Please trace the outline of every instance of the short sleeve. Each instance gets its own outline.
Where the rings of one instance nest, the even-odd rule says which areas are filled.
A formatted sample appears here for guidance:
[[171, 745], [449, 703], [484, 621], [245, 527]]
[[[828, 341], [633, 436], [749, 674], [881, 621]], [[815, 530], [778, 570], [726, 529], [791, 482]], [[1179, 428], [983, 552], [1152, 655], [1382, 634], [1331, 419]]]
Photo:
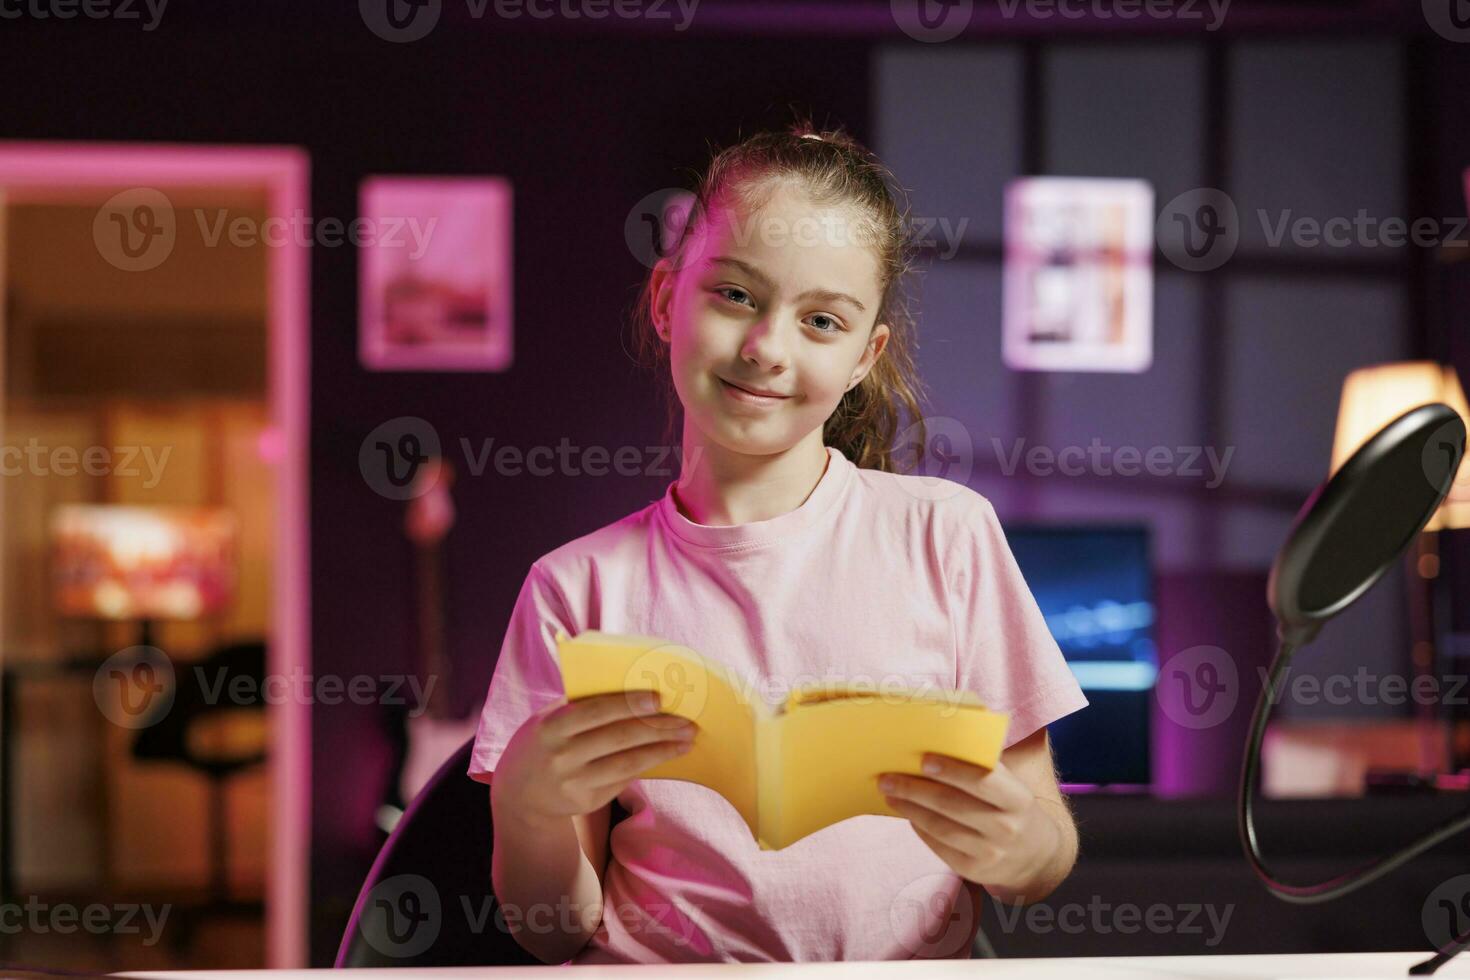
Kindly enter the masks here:
[[1016, 744], [1043, 727], [1089, 704], [1051, 633], [1013, 555], [990, 501], [971, 491], [954, 496], [961, 523], [953, 529], [943, 563], [956, 631], [957, 681], [960, 689], [974, 693], [993, 709], [1011, 714], [1004, 747]]
[[538, 564], [533, 564], [524, 580], [507, 627], [474, 740], [468, 774], [478, 781], [489, 783], [488, 775], [493, 772], [508, 741], [531, 715], [565, 694], [558, 663], [555, 638], [559, 629], [573, 636], [578, 632], [553, 581]]

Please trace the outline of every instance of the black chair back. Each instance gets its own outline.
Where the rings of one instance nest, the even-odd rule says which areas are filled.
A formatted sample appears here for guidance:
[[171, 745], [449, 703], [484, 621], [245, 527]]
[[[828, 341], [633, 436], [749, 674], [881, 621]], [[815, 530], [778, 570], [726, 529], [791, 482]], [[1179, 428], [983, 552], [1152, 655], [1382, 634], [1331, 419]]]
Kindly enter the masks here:
[[445, 762], [407, 808], [377, 856], [358, 897], [335, 961], [336, 968], [526, 965], [541, 964], [507, 932], [491, 887], [492, 826], [488, 786], [468, 777], [472, 738]]
[[[524, 949], [509, 932], [491, 886], [493, 832], [488, 786], [467, 776], [473, 741], [468, 739], [440, 768], [410, 804], [380, 851], [357, 899], [336, 958], [336, 968], [523, 965], [544, 965]], [[628, 815], [617, 802], [613, 801], [610, 826]]]

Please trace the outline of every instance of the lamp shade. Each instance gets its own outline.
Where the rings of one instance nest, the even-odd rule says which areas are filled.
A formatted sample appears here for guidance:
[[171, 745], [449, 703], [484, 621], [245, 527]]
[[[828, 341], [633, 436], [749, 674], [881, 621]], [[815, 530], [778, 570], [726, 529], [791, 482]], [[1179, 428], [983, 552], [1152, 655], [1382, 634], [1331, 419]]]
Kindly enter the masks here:
[[[1335, 473], [1349, 457], [1373, 435], [1394, 419], [1414, 408], [1436, 402], [1445, 403], [1470, 425], [1470, 408], [1453, 367], [1430, 361], [1411, 361], [1369, 366], [1351, 372], [1343, 384], [1332, 454], [1331, 472]], [[1449, 493], [1424, 528], [1428, 531], [1470, 526], [1470, 465], [1462, 461]]]
[[52, 512], [50, 526], [52, 550], [53, 594], [57, 611], [65, 615], [109, 619], [192, 619], [222, 611], [233, 599], [236, 580], [236, 522], [232, 512], [220, 509], [102, 505], [61, 505]]

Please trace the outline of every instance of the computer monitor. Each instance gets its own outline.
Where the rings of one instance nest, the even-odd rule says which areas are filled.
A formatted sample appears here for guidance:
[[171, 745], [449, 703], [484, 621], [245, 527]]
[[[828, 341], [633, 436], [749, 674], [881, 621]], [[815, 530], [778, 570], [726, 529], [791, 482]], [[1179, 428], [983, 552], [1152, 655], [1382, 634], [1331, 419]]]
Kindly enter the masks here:
[[1003, 527], [1010, 547], [1054, 638], [1089, 700], [1088, 707], [1049, 725], [1049, 733], [1062, 783], [1119, 786], [1150, 784], [1150, 712], [1157, 667], [1154, 627], [1155, 599], [1147, 525], [1045, 525], [1016, 523]]

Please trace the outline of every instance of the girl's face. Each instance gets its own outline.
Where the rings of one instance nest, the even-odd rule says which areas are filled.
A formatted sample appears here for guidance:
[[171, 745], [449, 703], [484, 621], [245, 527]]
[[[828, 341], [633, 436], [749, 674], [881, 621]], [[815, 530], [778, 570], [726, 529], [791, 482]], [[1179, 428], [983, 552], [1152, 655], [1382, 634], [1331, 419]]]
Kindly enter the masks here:
[[734, 452], [759, 455], [782, 453], [812, 434], [820, 444], [822, 428], [844, 395], [866, 375], [886, 344], [889, 327], [875, 322], [880, 301], [878, 259], [853, 215], [839, 209], [815, 206], [783, 184], [762, 208], [748, 215], [719, 205], [712, 208], [676, 271], [666, 259], [653, 272], [653, 319], [661, 338], [670, 344], [672, 377], [686, 417], [709, 441]]

